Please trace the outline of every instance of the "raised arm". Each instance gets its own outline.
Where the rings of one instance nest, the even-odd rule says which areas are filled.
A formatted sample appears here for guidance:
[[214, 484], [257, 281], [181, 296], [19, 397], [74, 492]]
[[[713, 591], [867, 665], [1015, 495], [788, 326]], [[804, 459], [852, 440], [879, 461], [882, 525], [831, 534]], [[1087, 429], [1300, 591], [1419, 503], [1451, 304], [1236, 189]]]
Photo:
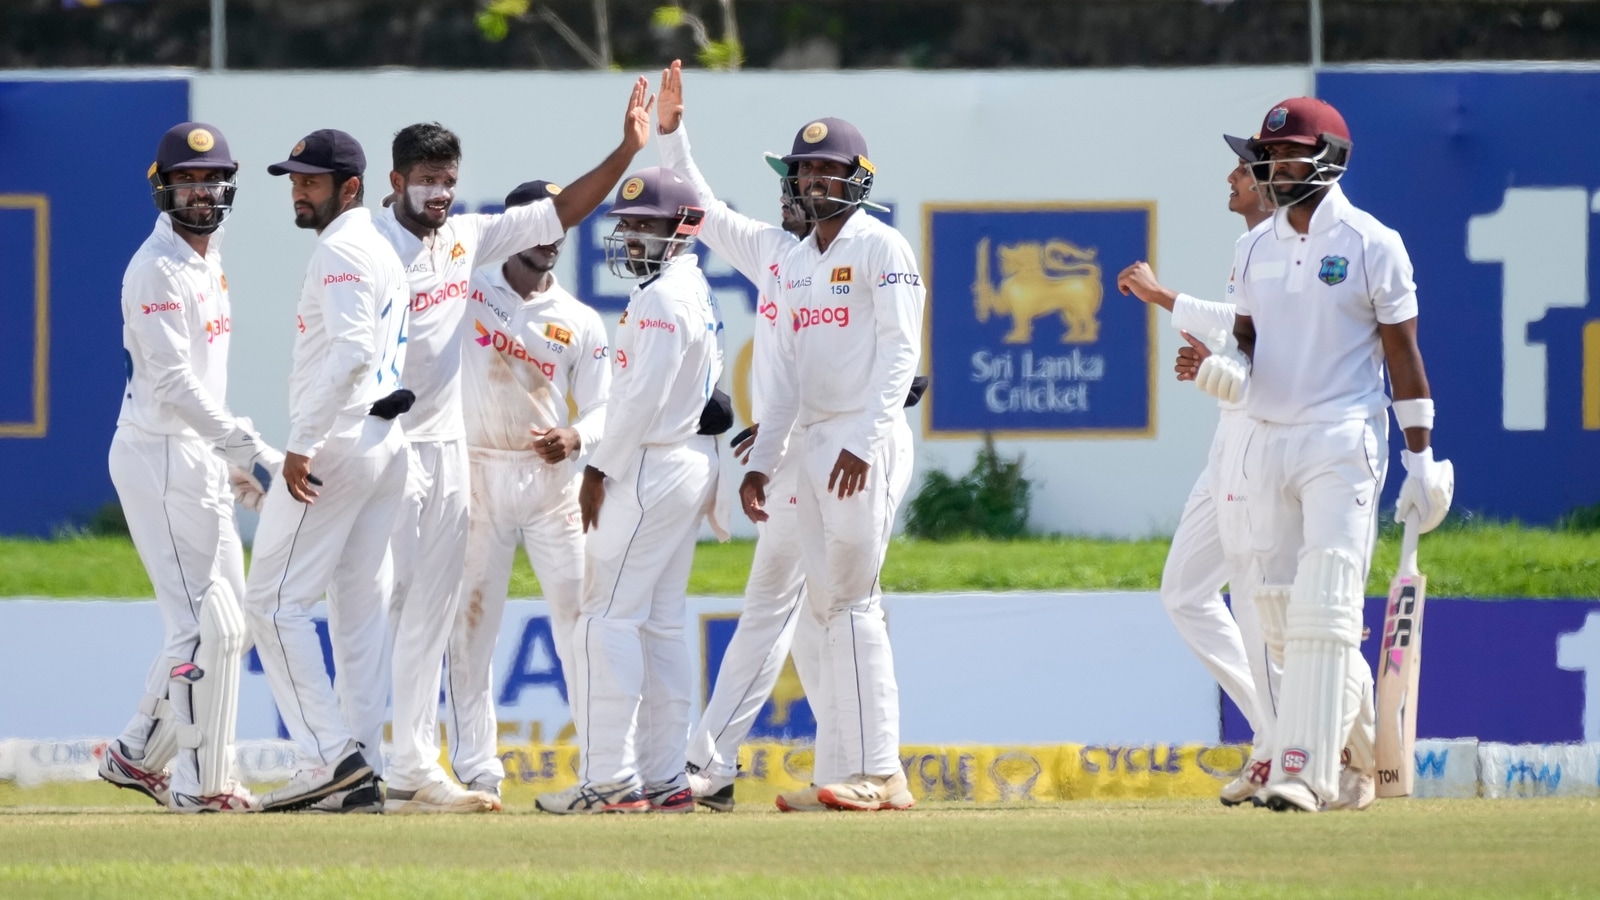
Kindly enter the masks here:
[[683, 123], [684, 108], [681, 63], [675, 60], [662, 74], [658, 118], [662, 166], [680, 172], [690, 181], [706, 211], [700, 237], [707, 247], [734, 267], [760, 290], [766, 290], [768, 268], [796, 239], [781, 228], [755, 219], [735, 211], [716, 198], [711, 188], [693, 160], [686, 128]]
[[552, 200], [563, 231], [577, 225], [607, 199], [615, 186], [627, 172], [634, 157], [648, 142], [650, 117], [656, 98], [649, 94], [648, 82], [642, 75], [633, 86], [624, 120], [622, 141], [600, 165], [569, 184]]

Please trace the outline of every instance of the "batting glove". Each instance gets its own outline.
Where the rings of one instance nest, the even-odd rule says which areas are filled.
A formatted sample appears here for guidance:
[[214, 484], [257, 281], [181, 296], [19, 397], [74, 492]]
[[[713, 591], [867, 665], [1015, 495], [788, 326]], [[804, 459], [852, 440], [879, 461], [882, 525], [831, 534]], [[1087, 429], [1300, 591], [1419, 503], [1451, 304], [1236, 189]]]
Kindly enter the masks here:
[[257, 480], [244, 470], [234, 466], [229, 466], [229, 473], [233, 494], [237, 503], [241, 506], [252, 511], [260, 513], [265, 497], [265, 491]]
[[1407, 474], [1401, 488], [1395, 512], [1395, 522], [1404, 522], [1407, 517], [1415, 516], [1419, 523], [1419, 533], [1426, 533], [1437, 527], [1447, 515], [1453, 499], [1454, 483], [1453, 464], [1447, 460], [1435, 460], [1431, 446], [1417, 454], [1407, 450], [1402, 452], [1402, 462]]
[[1250, 368], [1249, 361], [1238, 350], [1231, 335], [1221, 332], [1217, 332], [1203, 339], [1212, 353], [1201, 364], [1196, 374], [1195, 383], [1201, 390], [1222, 401], [1232, 403], [1237, 402], [1243, 394], [1249, 375]]
[[271, 482], [280, 475], [285, 455], [264, 442], [253, 426], [253, 422], [247, 417], [240, 417], [235, 420], [235, 430], [225, 437], [214, 449], [233, 467], [241, 471], [254, 485], [263, 494], [270, 490]]

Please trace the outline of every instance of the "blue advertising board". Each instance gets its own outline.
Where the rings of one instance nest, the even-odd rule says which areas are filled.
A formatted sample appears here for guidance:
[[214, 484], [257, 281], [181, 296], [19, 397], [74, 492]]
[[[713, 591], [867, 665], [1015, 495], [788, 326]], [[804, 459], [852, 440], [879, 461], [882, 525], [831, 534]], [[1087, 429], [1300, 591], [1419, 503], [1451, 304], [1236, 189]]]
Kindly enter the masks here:
[[[1519, 599], [1475, 600], [1427, 598], [1423, 616], [1422, 667], [1417, 700], [1419, 738], [1475, 738], [1481, 741], [1512, 743], [1600, 742], [1600, 601]], [[1387, 597], [1373, 597], [1365, 603], [1364, 624], [1370, 633], [1361, 650], [1375, 673]], [[1243, 715], [1223, 696], [1223, 741], [1248, 742], [1251, 736]]]
[[0, 409], [0, 468], [9, 473], [0, 489], [0, 534], [46, 535], [59, 526], [83, 521], [115, 497], [105, 462], [126, 378], [121, 343], [120, 282], [124, 265], [151, 230], [156, 215], [145, 176], [161, 133], [189, 116], [188, 81], [172, 79], [143, 81], [0, 81], [0, 142], [12, 164], [0, 168], [0, 269], [9, 276], [0, 293]]
[[936, 437], [971, 437], [985, 432], [1014, 437], [1153, 437], [1155, 421], [1155, 313], [1148, 305], [1102, 302], [1117, 293], [1115, 279], [1123, 260], [1151, 259], [1155, 210], [1149, 203], [924, 205], [925, 264], [928, 283], [928, 367], [937, 387], [926, 406], [926, 434]]
[[[1567, 72], [1536, 71], [1328, 72], [1317, 75], [1317, 94], [1341, 110], [1350, 127], [1354, 150], [1344, 186], [1352, 201], [1401, 233], [1414, 263], [1420, 303], [1419, 333], [1437, 411], [1435, 446], [1456, 468], [1456, 509], [1546, 523], [1575, 507], [1600, 501], [1600, 303], [1591, 302], [1590, 286], [1600, 271], [1600, 230], [1592, 226], [1600, 201], [1600, 71]], [[1388, 487], [1392, 498], [1401, 479], [1395, 476]]]

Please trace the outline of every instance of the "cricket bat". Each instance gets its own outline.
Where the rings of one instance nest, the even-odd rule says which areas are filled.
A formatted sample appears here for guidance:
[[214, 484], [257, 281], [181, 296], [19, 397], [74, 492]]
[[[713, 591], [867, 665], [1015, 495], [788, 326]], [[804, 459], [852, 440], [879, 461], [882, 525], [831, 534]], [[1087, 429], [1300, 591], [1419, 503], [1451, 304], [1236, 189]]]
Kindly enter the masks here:
[[1390, 587], [1380, 652], [1376, 691], [1377, 695], [1375, 755], [1376, 769], [1376, 793], [1378, 797], [1402, 797], [1412, 794], [1415, 771], [1416, 720], [1421, 659], [1421, 644], [1426, 578], [1418, 569], [1418, 521], [1409, 516], [1405, 523], [1399, 565]]

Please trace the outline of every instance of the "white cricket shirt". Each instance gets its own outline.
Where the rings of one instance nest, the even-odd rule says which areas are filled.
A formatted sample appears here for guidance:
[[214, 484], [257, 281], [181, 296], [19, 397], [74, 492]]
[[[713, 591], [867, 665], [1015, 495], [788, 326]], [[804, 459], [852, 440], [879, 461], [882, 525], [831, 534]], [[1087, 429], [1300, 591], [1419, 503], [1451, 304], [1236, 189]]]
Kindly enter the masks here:
[[168, 215], [160, 214], [154, 228], [125, 269], [121, 298], [127, 380], [118, 421], [157, 434], [196, 437], [215, 444], [234, 429], [234, 420], [225, 407], [231, 316], [227, 287], [220, 256], [221, 228], [211, 234], [206, 255], [202, 258], [174, 230]]
[[330, 435], [357, 432], [372, 403], [399, 388], [406, 358], [407, 283], [403, 267], [389, 243], [374, 226], [371, 211], [358, 207], [339, 216], [322, 232], [308, 264], [297, 309], [297, 327], [290, 384], [290, 435], [286, 451], [313, 457]]
[[610, 354], [613, 378], [606, 414], [604, 436], [588, 465], [616, 477], [626, 471], [643, 446], [677, 444], [697, 434], [704, 406], [721, 377], [723, 365], [723, 323], [695, 255], [689, 254], [670, 260], [656, 276], [635, 287], [618, 326]]
[[592, 453], [601, 439], [612, 378], [607, 349], [607, 336], [600, 315], [554, 282], [548, 290], [522, 297], [507, 283], [500, 264], [473, 272], [467, 313], [463, 320], [462, 380], [466, 437], [469, 446], [512, 451], [532, 450], [532, 429], [546, 430], [569, 425], [569, 396], [579, 415], [571, 424], [580, 436], [582, 451]]
[[1333, 185], [1313, 214], [1307, 235], [1295, 233], [1282, 210], [1252, 230], [1236, 251], [1233, 299], [1239, 315], [1251, 316], [1257, 334], [1247, 403], [1248, 415], [1260, 421], [1286, 424], [1365, 419], [1385, 409], [1384, 357], [1377, 325], [1401, 323], [1418, 316], [1412, 265], [1399, 234], [1351, 204], [1339, 186]]
[[[776, 300], [776, 335], [763, 421], [748, 468], [771, 475], [782, 457], [791, 427], [846, 417], [856, 424], [842, 446], [863, 460], [872, 460], [885, 445], [894, 422], [903, 416], [903, 406], [921, 355], [921, 338], [925, 293], [913, 252], [900, 233], [859, 210], [851, 215], [825, 253], [818, 250], [814, 233], [802, 241], [793, 241], [779, 257], [768, 297]], [[742, 269], [759, 265], [777, 229], [719, 207], [708, 208], [702, 237], [710, 247]]]
[[413, 441], [447, 441], [464, 437], [460, 386], [461, 324], [466, 310], [469, 282], [475, 268], [494, 263], [530, 247], [553, 244], [565, 235], [552, 201], [545, 199], [496, 214], [465, 214], [449, 216], [444, 225], [425, 240], [411, 233], [397, 219], [394, 205], [375, 216], [375, 224], [399, 256], [408, 279], [411, 298], [405, 386], [416, 394], [416, 404], [403, 418], [407, 438]]

